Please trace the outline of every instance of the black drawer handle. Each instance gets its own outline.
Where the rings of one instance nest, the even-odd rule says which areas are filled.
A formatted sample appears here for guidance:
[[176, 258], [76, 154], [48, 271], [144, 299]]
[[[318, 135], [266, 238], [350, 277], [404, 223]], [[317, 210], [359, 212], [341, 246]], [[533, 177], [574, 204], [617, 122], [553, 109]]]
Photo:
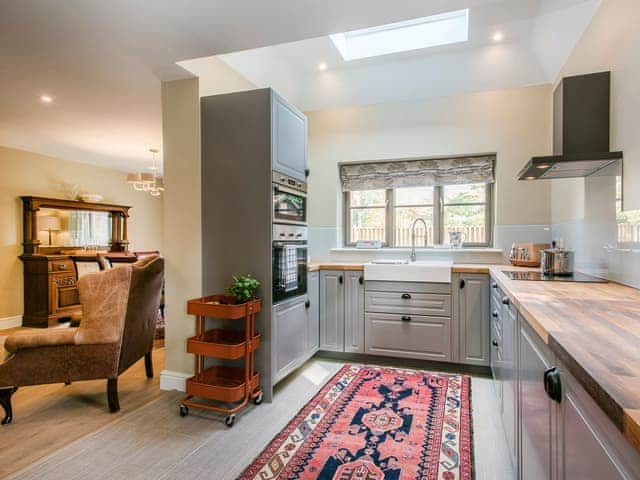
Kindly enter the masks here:
[[545, 371], [543, 379], [544, 381], [544, 387], [545, 391], [550, 398], [558, 403], [561, 403], [562, 397], [562, 392], [560, 375], [556, 367], [552, 367]]
[[407, 293], [403, 293], [401, 296], [402, 299], [410, 299], [412, 298], [411, 295]]
[[341, 274], [338, 279], [340, 284], [344, 283], [343, 282], [343, 277]]
[[509, 305], [510, 303], [510, 299], [507, 297], [505, 297], [502, 299], [502, 303], [505, 305]]
[[401, 319], [403, 322], [409, 322], [411, 321], [411, 317], [409, 316], [402, 316]]
[[459, 283], [459, 287], [460, 289], [464, 289], [466, 284], [465, 280], [463, 279], [461, 279]]
[[498, 347], [499, 345], [498, 341], [494, 339], [492, 342], [492, 344], [494, 347]]
[[498, 316], [498, 312], [494, 311], [492, 314], [492, 317], [497, 318], [498, 318], [499, 314]]
[[498, 284], [497, 283], [493, 283], [492, 286], [493, 289], [497, 289], [498, 288]]
[[311, 303], [310, 300], [306, 300], [305, 303], [305, 308], [308, 308], [306, 309], [310, 308]]
[[363, 276], [360, 276], [358, 282], [359, 280], [359, 284], [362, 285], [363, 285]]

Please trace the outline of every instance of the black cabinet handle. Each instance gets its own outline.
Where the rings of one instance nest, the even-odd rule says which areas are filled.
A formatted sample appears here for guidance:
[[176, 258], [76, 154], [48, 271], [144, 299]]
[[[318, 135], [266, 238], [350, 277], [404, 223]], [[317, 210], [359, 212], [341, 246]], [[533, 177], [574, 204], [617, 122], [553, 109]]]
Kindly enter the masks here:
[[310, 175], [310, 171], [309, 169], [305, 169], [305, 177], [308, 177]]
[[492, 342], [492, 344], [494, 347], [498, 347], [499, 346], [498, 341], [494, 339]]
[[499, 312], [495, 311], [493, 312], [492, 313], [492, 317], [497, 318], [498, 318], [498, 313]]
[[306, 300], [305, 303], [305, 308], [308, 308], [306, 309], [310, 308], [311, 303], [310, 300]]
[[409, 316], [402, 316], [401, 319], [403, 322], [409, 322], [411, 321], [411, 317]]
[[509, 305], [510, 303], [510, 299], [507, 297], [505, 297], [502, 299], [502, 303], [505, 305]]
[[461, 279], [459, 283], [459, 287], [460, 289], [464, 289], [466, 283], [464, 279]]
[[363, 285], [363, 276], [360, 276], [358, 282], [359, 280], [359, 284], [362, 285]]
[[401, 296], [402, 299], [410, 299], [412, 298], [411, 295], [407, 293], [403, 293]]
[[556, 367], [552, 367], [545, 371], [543, 379], [544, 381], [544, 387], [545, 391], [550, 398], [558, 403], [561, 403], [562, 397], [562, 392], [560, 374]]
[[498, 288], [498, 284], [494, 282], [492, 285], [493, 290], [494, 289], [497, 289]]
[[338, 279], [339, 279], [339, 283], [342, 284], [343, 282], [343, 277], [341, 274]]

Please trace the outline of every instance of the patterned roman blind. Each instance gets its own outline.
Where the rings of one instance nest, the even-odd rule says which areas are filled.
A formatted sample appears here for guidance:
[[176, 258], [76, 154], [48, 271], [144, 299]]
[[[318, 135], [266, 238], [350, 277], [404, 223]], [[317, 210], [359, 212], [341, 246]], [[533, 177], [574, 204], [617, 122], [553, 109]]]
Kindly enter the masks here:
[[432, 186], [479, 183], [494, 183], [494, 178], [495, 153], [478, 155], [387, 161], [377, 161], [357, 163], [339, 163], [339, 171], [343, 191], [386, 189], [402, 187]]

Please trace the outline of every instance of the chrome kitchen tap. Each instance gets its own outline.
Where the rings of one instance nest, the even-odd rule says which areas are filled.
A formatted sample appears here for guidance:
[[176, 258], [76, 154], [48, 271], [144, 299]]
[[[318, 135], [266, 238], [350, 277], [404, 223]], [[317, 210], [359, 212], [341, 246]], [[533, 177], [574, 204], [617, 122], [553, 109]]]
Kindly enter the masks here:
[[422, 218], [417, 218], [413, 223], [411, 228], [411, 232], [412, 246], [410, 258], [411, 262], [415, 262], [416, 260], [415, 241], [415, 227], [418, 222], [422, 222], [425, 228], [425, 248], [426, 246], [426, 241], [427, 243], [426, 235], [427, 225], [424, 219]]

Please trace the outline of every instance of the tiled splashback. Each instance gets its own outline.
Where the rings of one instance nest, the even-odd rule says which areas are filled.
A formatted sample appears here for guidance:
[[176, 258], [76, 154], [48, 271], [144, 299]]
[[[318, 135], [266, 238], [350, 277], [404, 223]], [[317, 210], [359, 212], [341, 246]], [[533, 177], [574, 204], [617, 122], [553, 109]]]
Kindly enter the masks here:
[[[618, 237], [619, 231], [616, 215], [616, 200], [620, 199], [616, 189], [616, 177], [598, 176], [584, 179], [584, 214], [582, 218], [552, 225], [552, 239], [561, 240], [565, 247], [574, 250], [576, 254], [575, 264], [577, 270], [602, 276], [614, 281], [640, 289], [640, 242], [621, 241]], [[631, 214], [632, 219], [640, 216]], [[640, 228], [636, 226], [629, 225], [629, 227]]]

